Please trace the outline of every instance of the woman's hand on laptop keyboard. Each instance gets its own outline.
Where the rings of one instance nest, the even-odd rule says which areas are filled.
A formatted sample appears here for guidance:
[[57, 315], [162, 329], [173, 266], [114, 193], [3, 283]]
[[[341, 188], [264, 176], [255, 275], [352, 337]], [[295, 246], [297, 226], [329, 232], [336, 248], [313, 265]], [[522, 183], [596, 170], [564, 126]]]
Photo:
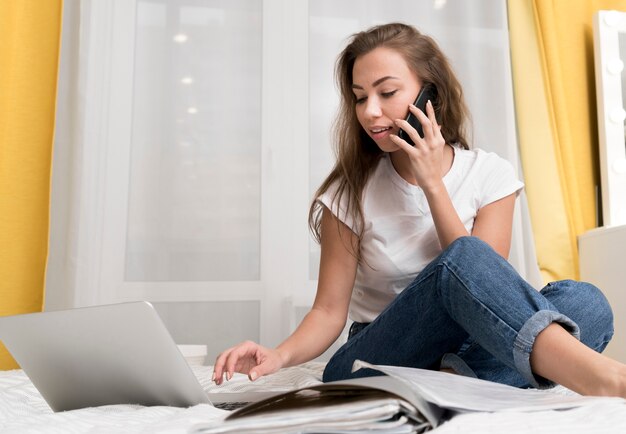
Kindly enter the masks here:
[[224, 378], [229, 381], [235, 372], [248, 375], [249, 379], [253, 381], [262, 376], [277, 372], [284, 364], [283, 358], [278, 350], [268, 348], [251, 341], [245, 341], [221, 353], [216, 360], [212, 380], [218, 385], [223, 384]]

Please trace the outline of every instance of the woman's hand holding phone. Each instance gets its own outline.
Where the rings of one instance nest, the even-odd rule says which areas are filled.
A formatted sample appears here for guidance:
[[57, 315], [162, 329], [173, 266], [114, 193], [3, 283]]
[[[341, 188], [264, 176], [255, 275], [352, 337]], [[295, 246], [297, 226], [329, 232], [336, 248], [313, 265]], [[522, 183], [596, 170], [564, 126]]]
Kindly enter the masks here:
[[413, 105], [409, 106], [410, 114], [414, 116], [419, 122], [422, 127], [423, 133], [423, 138], [419, 135], [417, 130], [406, 120], [398, 118], [395, 122], [412, 140], [414, 144], [413, 146], [403, 139], [395, 135], [390, 135], [393, 142], [408, 154], [410, 160], [413, 168], [413, 173], [418, 185], [424, 190], [441, 186], [442, 174], [443, 152], [445, 145], [445, 140], [441, 133], [441, 128], [437, 122], [434, 109], [430, 99], [426, 104], [426, 113]]
[[[420, 90], [413, 104], [416, 107], [423, 112], [426, 112], [426, 103], [436, 101], [438, 94], [436, 87], [431, 83], [425, 83]], [[417, 131], [419, 137], [423, 138], [424, 136], [422, 125], [417, 117], [409, 110], [408, 114], [405, 120]], [[399, 133], [399, 137], [406, 141], [408, 143], [413, 146], [414, 143], [409, 134], [404, 129], [400, 129]]]

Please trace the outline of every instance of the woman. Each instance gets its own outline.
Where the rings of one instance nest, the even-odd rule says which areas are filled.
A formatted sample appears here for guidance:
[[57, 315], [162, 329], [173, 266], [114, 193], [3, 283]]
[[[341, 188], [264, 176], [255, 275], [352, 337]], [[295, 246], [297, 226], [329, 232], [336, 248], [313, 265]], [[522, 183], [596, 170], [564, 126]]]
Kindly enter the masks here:
[[[324, 382], [371, 374], [366, 370], [350, 373], [355, 358], [371, 363], [444, 370], [521, 387], [547, 387], [557, 382], [582, 394], [626, 396], [626, 366], [600, 354], [613, 334], [611, 309], [602, 293], [592, 285], [572, 281], [554, 282], [538, 293], [519, 276], [505, 260], [509, 253], [514, 202], [523, 184], [516, 179], [511, 165], [492, 153], [469, 149], [464, 129], [468, 116], [460, 85], [441, 50], [434, 41], [410, 26], [395, 23], [375, 27], [355, 35], [338, 59], [336, 71], [341, 93], [341, 111], [335, 127], [338, 162], [317, 193], [310, 212], [310, 225], [321, 246], [320, 274], [315, 304], [294, 333], [274, 350], [246, 341], [222, 353], [216, 360], [213, 379], [219, 384], [236, 372], [247, 373], [251, 381], [285, 367], [307, 362], [324, 352], [339, 337], [349, 313], [353, 322], [348, 340], [331, 359], [324, 370]], [[421, 111], [411, 104], [425, 85], [435, 86], [437, 96]], [[409, 111], [423, 126], [423, 138], [405, 119]], [[402, 129], [415, 146], [397, 136]]]

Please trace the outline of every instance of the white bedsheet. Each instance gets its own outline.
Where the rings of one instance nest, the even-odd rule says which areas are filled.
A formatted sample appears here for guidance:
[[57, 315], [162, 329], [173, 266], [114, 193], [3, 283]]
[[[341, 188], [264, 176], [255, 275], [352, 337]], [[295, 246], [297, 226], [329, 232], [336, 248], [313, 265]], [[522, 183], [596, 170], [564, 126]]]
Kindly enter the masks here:
[[[186, 433], [190, 427], [196, 423], [222, 419], [229, 413], [208, 405], [199, 405], [188, 408], [180, 408], [159, 406], [147, 407], [136, 405], [113, 405], [55, 413], [50, 408], [22, 370], [0, 371], [0, 433]], [[236, 374], [230, 381], [219, 387], [210, 382], [213, 367], [203, 366], [193, 367], [194, 372], [202, 385], [207, 392], [237, 392], [256, 388], [264, 390], [287, 390], [319, 383], [323, 367], [321, 363], [309, 363], [296, 368], [287, 368], [274, 375], [261, 378], [252, 384], [244, 375]]]
[[[185, 433], [193, 425], [200, 422], [218, 421], [229, 413], [208, 405], [198, 405], [190, 408], [158, 407], [146, 407], [135, 405], [114, 405], [56, 413], [51, 410], [22, 370], [0, 371], [0, 433]], [[546, 411], [531, 413], [477, 413], [457, 416], [431, 432], [439, 434], [462, 433], [505, 433], [509, 434], [536, 433], [566, 433], [570, 434], [609, 433], [626, 434], [626, 404], [616, 403], [599, 407], [585, 407], [564, 411]], [[232, 392], [258, 388], [265, 390], [286, 390], [315, 384], [320, 381], [323, 364], [309, 363], [296, 368], [285, 369], [276, 374], [250, 383], [244, 375], [238, 375], [218, 389], [210, 380], [212, 367], [194, 367], [194, 372], [205, 389], [210, 392], [219, 391]]]

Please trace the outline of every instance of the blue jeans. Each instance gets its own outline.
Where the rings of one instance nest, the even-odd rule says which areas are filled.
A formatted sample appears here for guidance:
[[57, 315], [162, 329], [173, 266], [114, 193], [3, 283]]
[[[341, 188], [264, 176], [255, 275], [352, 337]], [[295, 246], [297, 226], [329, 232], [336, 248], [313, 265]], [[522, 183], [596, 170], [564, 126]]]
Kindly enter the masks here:
[[613, 334], [613, 317], [611, 309], [604, 295], [594, 285], [569, 280], [552, 283], [538, 292], [519, 276], [512, 266], [484, 242], [474, 237], [463, 237], [456, 240], [422, 271], [410, 285], [370, 324], [354, 323], [348, 340], [334, 355], [326, 366], [323, 377], [324, 382], [381, 374], [376, 371], [363, 369], [351, 374], [352, 363], [357, 359], [375, 364], [413, 367], [429, 369], [451, 368], [461, 374], [515, 386], [544, 388], [554, 385], [550, 381], [532, 373], [530, 365], [530, 355], [536, 336], [551, 323], [556, 322], [588, 346], [599, 352], [605, 348]]

